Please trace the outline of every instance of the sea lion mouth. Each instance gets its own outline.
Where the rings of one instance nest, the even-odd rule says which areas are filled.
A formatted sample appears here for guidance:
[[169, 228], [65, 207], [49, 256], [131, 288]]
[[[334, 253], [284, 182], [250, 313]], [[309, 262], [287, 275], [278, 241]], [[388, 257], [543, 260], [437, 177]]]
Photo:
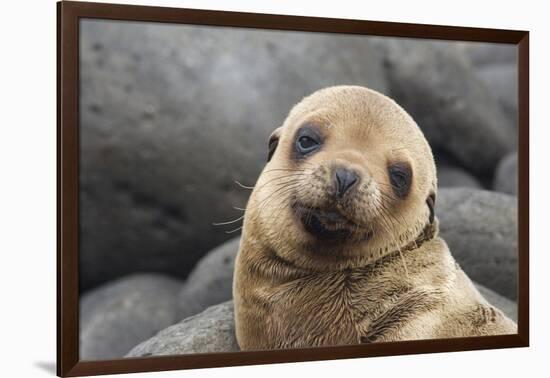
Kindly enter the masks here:
[[307, 207], [296, 203], [293, 208], [298, 218], [303, 225], [306, 231], [318, 239], [328, 240], [342, 240], [351, 237], [354, 232], [358, 228], [356, 224], [350, 220], [334, 208], [324, 209]]

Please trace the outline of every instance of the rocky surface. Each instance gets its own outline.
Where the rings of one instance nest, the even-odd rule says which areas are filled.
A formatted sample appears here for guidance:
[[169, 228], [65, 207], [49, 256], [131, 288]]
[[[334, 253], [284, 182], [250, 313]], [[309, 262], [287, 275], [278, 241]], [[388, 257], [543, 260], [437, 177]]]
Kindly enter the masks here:
[[140, 357], [164, 355], [174, 355], [196, 353], [231, 352], [239, 350], [235, 336], [235, 330], [233, 310], [233, 302], [230, 301], [208, 308], [204, 312], [188, 318], [172, 326], [165, 329], [152, 338], [141, 343], [131, 350], [126, 357]]
[[376, 45], [384, 52], [384, 59], [391, 96], [410, 113], [422, 129], [433, 148], [446, 152], [476, 175], [483, 176], [490, 176], [500, 159], [516, 148], [516, 127], [503, 113], [501, 104], [482, 81], [477, 76], [474, 68], [457, 47], [445, 42], [423, 41], [418, 40], [379, 38]]
[[497, 167], [495, 176], [494, 185], [493, 184], [494, 190], [501, 192], [510, 194], [517, 195], [518, 191], [518, 157], [517, 152], [509, 155], [502, 159], [502, 160]]
[[80, 212], [81, 230], [80, 269], [81, 289], [86, 290], [103, 282], [137, 271], [158, 271], [184, 278], [202, 255], [231, 236], [212, 226], [212, 223], [238, 218], [233, 206], [244, 206], [249, 193], [234, 185], [235, 180], [252, 186], [266, 159], [268, 135], [283, 122], [292, 106], [304, 96], [323, 87], [339, 84], [363, 85], [386, 92], [385, 77], [377, 50], [370, 48], [368, 39], [361, 36], [240, 29], [221, 28], [151, 23], [127, 23], [85, 19], [81, 24], [80, 57], [81, 90], [80, 95], [81, 179]]
[[203, 258], [199, 262], [190, 274], [179, 295], [179, 317], [183, 319], [191, 315], [196, 314], [208, 307], [226, 301], [232, 297], [232, 283], [234, 262], [239, 246], [240, 237], [236, 237], [214, 249]]
[[156, 274], [137, 274], [117, 280], [97, 288], [83, 296], [80, 303], [80, 360], [97, 360], [118, 358], [122, 357], [136, 344], [153, 336], [160, 330], [174, 323], [179, 319], [177, 315], [177, 295], [182, 285], [179, 281]]
[[[160, 332], [150, 339], [139, 344], [128, 353], [126, 357], [140, 357], [197, 353], [226, 352], [234, 352], [240, 350], [236, 341], [233, 308], [233, 302], [229, 301], [209, 308], [203, 312], [182, 321]], [[475, 284], [479, 291], [490, 303], [501, 310], [510, 318], [517, 322], [517, 306], [515, 302], [503, 297], [491, 290], [480, 285]]]
[[469, 43], [457, 43], [458, 50], [464, 55], [474, 68], [476, 74], [491, 93], [501, 104], [506, 115], [512, 123], [517, 124], [518, 99], [518, 95], [517, 46], [509, 44]]
[[438, 185], [440, 187], [467, 187], [477, 189], [481, 189], [482, 187], [481, 183], [471, 174], [465, 170], [459, 167], [450, 165], [442, 165], [437, 167]]
[[517, 299], [517, 263], [518, 253], [517, 230], [517, 197], [500, 193], [463, 188], [439, 189], [436, 204], [436, 214], [440, 223], [441, 236], [445, 239], [453, 255], [463, 268], [470, 278], [506, 297], [513, 300]]
[[481, 78], [483, 82], [502, 105], [504, 111], [511, 123], [517, 124], [518, 110], [518, 68], [516, 62], [511, 63], [497, 64], [481, 67], [476, 70], [477, 75]]
[[517, 62], [517, 46], [512, 44], [488, 43], [462, 42], [458, 42], [454, 44], [460, 52], [471, 62], [471, 64], [477, 68], [485, 67], [493, 65], [508, 64], [512, 64]]

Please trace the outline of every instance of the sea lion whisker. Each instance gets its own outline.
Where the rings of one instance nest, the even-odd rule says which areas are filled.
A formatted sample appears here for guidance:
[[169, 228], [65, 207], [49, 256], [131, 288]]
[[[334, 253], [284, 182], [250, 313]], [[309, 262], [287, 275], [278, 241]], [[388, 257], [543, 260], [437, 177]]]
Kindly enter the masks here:
[[225, 231], [226, 234], [231, 234], [236, 232], [242, 229], [243, 228], [242, 226], [240, 227], [239, 228], [228, 231]]
[[238, 218], [230, 221], [220, 222], [215, 222], [211, 224], [215, 226], [220, 226], [225, 225], [232, 224], [241, 220], [244, 218], [244, 215], [243, 215]]
[[[301, 176], [305, 176], [303, 175], [293, 175], [291, 176], [284, 176], [276, 178], [268, 182], [266, 185], [269, 184], [273, 183], [273, 186], [279, 185], [282, 183], [295, 182], [293, 181], [300, 180], [300, 179]], [[288, 179], [290, 180], [285, 180]], [[286, 181], [281, 181], [284, 180]]]
[[270, 196], [263, 200], [260, 207], [258, 207], [259, 210], [263, 210], [267, 204], [268, 203], [276, 199], [278, 199], [282, 202], [286, 199], [285, 195], [291, 193], [294, 189], [299, 188], [300, 184], [293, 184], [295, 185], [283, 186], [279, 187], [276, 191], [277, 192], [273, 192]]
[[304, 172], [308, 170], [309, 169], [292, 169], [278, 168], [275, 168], [271, 169], [263, 171], [263, 173], [269, 173], [275, 171], [293, 172]]
[[402, 252], [400, 247], [395, 238], [395, 236], [390, 230], [387, 224], [385, 214], [382, 214], [383, 223], [382, 226], [385, 230], [386, 234], [388, 234], [393, 240], [394, 245], [396, 245], [397, 250], [399, 254], [407, 279], [409, 278], [409, 272]]
[[286, 186], [281, 186], [274, 190], [268, 197], [264, 198], [261, 202], [256, 205], [256, 207], [258, 210], [258, 212], [261, 212], [266, 204], [267, 203], [268, 203], [271, 198], [275, 198], [275, 196], [282, 192], [285, 192], [285, 190], [289, 190], [294, 189], [300, 186], [302, 184], [300, 183], [296, 183]]
[[259, 190], [271, 183], [281, 179], [295, 177], [306, 176], [310, 174], [304, 173], [293, 173], [291, 174], [281, 175], [270, 179], [266, 182], [259, 186], [257, 190]]
[[406, 229], [409, 229], [409, 226], [403, 217], [402, 220], [404, 222], [402, 222], [396, 218], [388, 208], [383, 204], [381, 204], [381, 209], [382, 207], [384, 209], [384, 213], [389, 217], [389, 220], [394, 220], [390, 223], [393, 225], [396, 224], [400, 225]]
[[407, 266], [400, 246], [396, 239], [394, 234], [388, 230], [387, 233], [394, 241], [394, 245], [395, 245], [400, 257], [405, 273], [407, 279], [409, 278], [409, 274]]
[[254, 186], [247, 186], [243, 184], [236, 180], [233, 182], [238, 185], [240, 187], [244, 189], [250, 190], [254, 189]]
[[401, 248], [398, 248], [399, 255], [401, 259], [402, 264], [404, 268], [406, 278], [409, 279], [409, 272], [406, 263], [405, 259], [401, 250]]
[[395, 220], [398, 224], [406, 228], [407, 229], [409, 229], [410, 226], [403, 216], [399, 214], [399, 216], [401, 219], [401, 221], [398, 220], [395, 215], [391, 211], [387, 210], [388, 216], [389, 216]]

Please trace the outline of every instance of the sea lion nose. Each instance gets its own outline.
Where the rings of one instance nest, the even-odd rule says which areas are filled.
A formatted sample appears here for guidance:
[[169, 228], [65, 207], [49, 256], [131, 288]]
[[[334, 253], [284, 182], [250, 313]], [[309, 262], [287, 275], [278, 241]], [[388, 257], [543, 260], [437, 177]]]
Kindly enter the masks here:
[[356, 172], [342, 167], [337, 167], [334, 171], [336, 191], [336, 196], [341, 197], [357, 182], [359, 178]]

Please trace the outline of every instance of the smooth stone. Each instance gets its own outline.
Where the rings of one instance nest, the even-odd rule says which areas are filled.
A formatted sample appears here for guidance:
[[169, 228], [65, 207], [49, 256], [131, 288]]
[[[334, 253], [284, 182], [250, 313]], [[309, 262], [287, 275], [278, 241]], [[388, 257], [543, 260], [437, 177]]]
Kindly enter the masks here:
[[177, 321], [177, 295], [181, 287], [181, 282], [158, 274], [136, 274], [107, 283], [83, 295], [80, 301], [80, 360], [99, 360], [114, 359], [122, 357], [133, 347], [140, 342], [153, 336], [160, 330]]
[[179, 315], [181, 319], [199, 313], [208, 307], [228, 300], [232, 298], [232, 284], [235, 258], [239, 247], [240, 237], [236, 237], [214, 249], [202, 258], [190, 274], [182, 288], [178, 298], [180, 308]]
[[517, 124], [518, 120], [518, 67], [516, 63], [510, 63], [508, 64], [502, 64], [488, 65], [477, 69], [475, 73], [480, 77], [491, 92], [500, 102], [502, 104], [507, 116], [512, 123]]
[[458, 42], [456, 44], [458, 48], [475, 67], [480, 67], [497, 64], [517, 64], [518, 55], [517, 52], [518, 50], [517, 45], [512, 44], [490, 43], [464, 42]]
[[495, 192], [465, 188], [443, 188], [438, 191], [435, 209], [440, 225], [440, 235], [448, 244], [452, 254], [470, 278], [479, 283], [512, 300], [517, 300], [518, 245], [517, 224], [517, 197]]
[[448, 165], [442, 165], [437, 168], [438, 184], [439, 187], [467, 187], [477, 189], [482, 189], [481, 183], [471, 174], [465, 170], [459, 167]]
[[168, 355], [175, 355], [199, 353], [232, 352], [237, 352], [239, 349], [235, 335], [234, 315], [233, 302], [229, 301], [209, 308], [199, 314], [183, 320], [178, 323], [163, 330], [150, 339], [143, 342], [132, 349], [125, 357], [142, 357]]
[[518, 173], [518, 157], [517, 152], [509, 155], [502, 159], [498, 166], [496, 170], [495, 178], [493, 186], [494, 190], [508, 194], [517, 195], [518, 191], [518, 182], [519, 178]]

